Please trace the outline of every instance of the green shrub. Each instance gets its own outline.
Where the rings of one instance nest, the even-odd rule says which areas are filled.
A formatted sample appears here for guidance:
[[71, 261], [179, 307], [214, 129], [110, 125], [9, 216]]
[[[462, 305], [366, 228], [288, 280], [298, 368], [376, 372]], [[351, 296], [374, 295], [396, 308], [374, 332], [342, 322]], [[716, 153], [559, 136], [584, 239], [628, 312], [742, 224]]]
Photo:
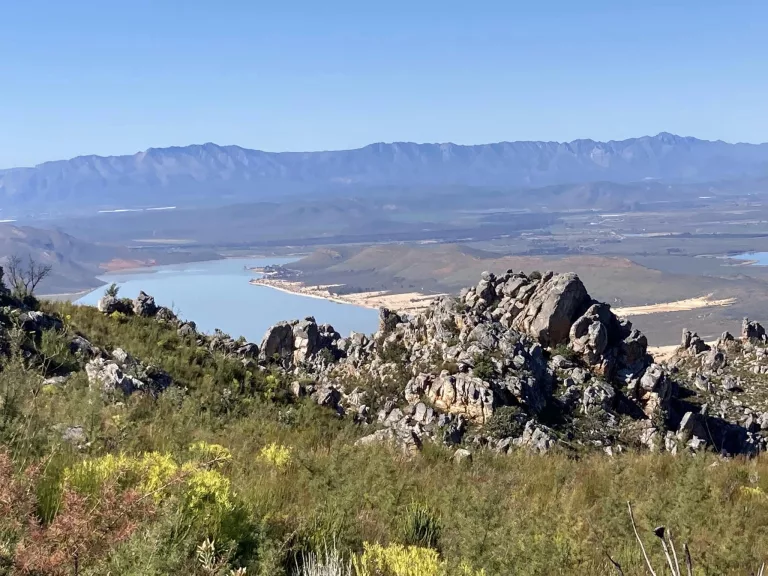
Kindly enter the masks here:
[[438, 549], [441, 530], [441, 525], [440, 520], [436, 513], [425, 505], [418, 504], [414, 504], [407, 509], [403, 519], [403, 524], [401, 529], [403, 543], [409, 546]]
[[555, 356], [559, 355], [562, 356], [571, 362], [577, 363], [581, 360], [579, 354], [569, 347], [567, 344], [561, 343], [554, 347], [551, 352], [551, 356]]
[[495, 374], [495, 368], [492, 357], [489, 353], [486, 352], [476, 355], [473, 360], [473, 368], [472, 368], [474, 376], [486, 381], [491, 380]]
[[485, 431], [491, 436], [498, 439], [512, 437], [518, 437], [523, 431], [527, 417], [524, 411], [519, 406], [501, 406], [496, 408], [485, 426]]

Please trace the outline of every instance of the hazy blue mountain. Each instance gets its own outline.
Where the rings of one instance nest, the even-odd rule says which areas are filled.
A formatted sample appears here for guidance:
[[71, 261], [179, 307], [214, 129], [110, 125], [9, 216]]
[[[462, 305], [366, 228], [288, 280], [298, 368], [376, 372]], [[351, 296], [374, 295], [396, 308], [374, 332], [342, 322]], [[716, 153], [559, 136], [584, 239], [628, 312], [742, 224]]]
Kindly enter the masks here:
[[152, 149], [129, 156], [86, 156], [34, 166], [0, 171], [0, 199], [8, 209], [37, 209], [149, 206], [168, 204], [215, 203], [275, 199], [277, 195], [382, 186], [438, 186], [457, 185], [502, 187], [508, 189], [600, 181], [624, 183], [648, 179], [661, 179], [673, 182], [696, 182], [768, 176], [768, 144], [732, 144], [662, 133], [656, 136], [605, 142], [578, 140], [567, 143], [522, 141], [470, 146], [450, 144], [380, 143], [353, 150], [297, 153], [275, 153], [211, 144]]

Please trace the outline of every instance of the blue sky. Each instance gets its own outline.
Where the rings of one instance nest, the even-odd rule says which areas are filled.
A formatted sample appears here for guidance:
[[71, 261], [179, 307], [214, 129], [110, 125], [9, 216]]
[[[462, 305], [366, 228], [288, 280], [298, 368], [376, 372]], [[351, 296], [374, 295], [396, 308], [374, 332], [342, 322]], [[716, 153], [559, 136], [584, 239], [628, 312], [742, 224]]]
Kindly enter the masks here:
[[83, 154], [125, 154], [152, 147], [212, 142], [276, 151], [352, 148], [379, 141], [455, 142], [465, 144], [510, 140], [620, 139], [663, 131], [729, 141], [768, 142], [768, 2], [762, 1], [514, 1], [422, 0], [375, 2], [220, 0], [68, 0], [0, 0], [0, 167], [21, 166]]

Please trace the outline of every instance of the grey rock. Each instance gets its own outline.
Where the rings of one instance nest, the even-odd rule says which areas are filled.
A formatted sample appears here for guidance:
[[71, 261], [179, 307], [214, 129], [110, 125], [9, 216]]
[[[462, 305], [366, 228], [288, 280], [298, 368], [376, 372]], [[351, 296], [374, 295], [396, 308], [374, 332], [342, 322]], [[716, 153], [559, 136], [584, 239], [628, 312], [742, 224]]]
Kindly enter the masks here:
[[127, 352], [123, 348], [118, 348], [112, 351], [112, 356], [113, 360], [119, 365], [124, 367], [127, 366], [133, 366], [137, 363], [135, 359]]
[[726, 367], [727, 363], [727, 358], [725, 353], [715, 348], [711, 348], [702, 359], [702, 366], [707, 369], [714, 371], [719, 371]]
[[42, 383], [43, 386], [61, 386], [65, 384], [69, 378], [69, 376], [64, 376], [58, 375], [60, 376], [54, 376], [44, 379]]
[[76, 334], [70, 341], [70, 351], [77, 356], [85, 358], [91, 358], [97, 355], [97, 349], [85, 338]]
[[534, 337], [543, 345], [552, 346], [567, 342], [570, 329], [573, 323], [586, 308], [589, 302], [589, 297], [583, 284], [576, 274], [569, 273], [555, 275], [547, 281], [539, 285], [531, 296], [523, 311], [515, 318], [513, 326]]
[[398, 324], [402, 322], [402, 318], [396, 312], [385, 307], [381, 307], [379, 310], [379, 325], [378, 330], [380, 334], [387, 335], [394, 331]]
[[259, 349], [257, 344], [251, 343], [246, 343], [238, 348], [236, 351], [236, 355], [242, 358], [258, 358], [259, 354]]
[[144, 385], [132, 377], [125, 374], [123, 371], [115, 362], [107, 361], [101, 358], [96, 358], [88, 363], [85, 368], [90, 385], [98, 387], [103, 393], [109, 395], [115, 392], [121, 392], [126, 395], [129, 395]]
[[294, 346], [293, 327], [287, 322], [282, 322], [270, 327], [267, 331], [261, 343], [259, 358], [265, 361], [270, 361], [276, 359], [280, 361], [291, 360], [294, 350]]
[[127, 315], [133, 314], [133, 306], [131, 301], [122, 300], [112, 296], [104, 296], [97, 302], [97, 309], [106, 315], [109, 315], [117, 312]]
[[341, 392], [333, 386], [328, 385], [322, 387], [314, 393], [312, 395], [312, 399], [319, 405], [336, 409], [339, 407], [339, 403], [341, 399]]
[[691, 412], [686, 412], [680, 422], [677, 434], [678, 438], [683, 442], [687, 442], [694, 436], [701, 438], [706, 438], [708, 435], [705, 420], [700, 414]]
[[133, 311], [135, 315], [145, 317], [153, 317], [158, 313], [158, 308], [153, 297], [141, 291], [133, 303]]
[[766, 335], [765, 329], [758, 322], [750, 321], [748, 317], [744, 317], [742, 322], [741, 335], [742, 339], [747, 340], [756, 340], [761, 341], [765, 339]]
[[162, 307], [158, 307], [154, 316], [158, 321], [169, 323], [178, 323], [178, 318], [174, 312], [169, 308], [161, 306]]
[[683, 329], [680, 350], [684, 353], [694, 356], [706, 351], [710, 349], [709, 345], [701, 338], [697, 334], [686, 329]]
[[298, 381], [293, 381], [290, 386], [291, 393], [297, 398], [305, 396], [307, 392], [305, 386]]
[[293, 359], [296, 364], [306, 363], [319, 351], [321, 343], [320, 331], [314, 319], [306, 319], [293, 326], [293, 348], [294, 346]]
[[196, 324], [191, 321], [187, 321], [182, 323], [177, 330], [178, 335], [182, 337], [197, 337], [197, 331]]
[[596, 381], [585, 388], [582, 400], [582, 408], [585, 413], [592, 413], [598, 411], [608, 411], [612, 409], [613, 404], [616, 394], [612, 386], [602, 381]]
[[61, 437], [64, 442], [80, 447], [86, 444], [88, 440], [85, 432], [83, 426], [68, 426], [61, 432]]
[[525, 448], [541, 454], [548, 452], [554, 445], [556, 441], [552, 430], [530, 419], [526, 424], [525, 428], [521, 437], [515, 440], [514, 445]]
[[62, 321], [57, 318], [39, 311], [27, 311], [20, 314], [19, 319], [22, 328], [26, 331], [33, 331], [38, 332], [46, 330], [61, 330], [63, 327]]
[[468, 464], [472, 462], [472, 454], [469, 450], [460, 448], [455, 451], [452, 457], [452, 461], [457, 464]]

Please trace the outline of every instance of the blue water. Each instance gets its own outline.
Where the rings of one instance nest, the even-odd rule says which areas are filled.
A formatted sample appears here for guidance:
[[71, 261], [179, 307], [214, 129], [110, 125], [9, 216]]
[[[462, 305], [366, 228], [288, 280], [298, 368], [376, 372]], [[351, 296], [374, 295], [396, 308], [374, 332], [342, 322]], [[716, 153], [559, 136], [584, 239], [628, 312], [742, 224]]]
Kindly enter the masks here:
[[[171, 308], [184, 319], [194, 320], [199, 330], [211, 333], [216, 327], [236, 338], [242, 335], [250, 341], [260, 342], [268, 327], [282, 320], [302, 319], [313, 315], [319, 323], [329, 323], [345, 337], [351, 331], [370, 333], [377, 329], [379, 313], [375, 310], [282, 292], [271, 288], [249, 284], [249, 279], [261, 276], [246, 268], [288, 263], [293, 260], [284, 258], [256, 259], [243, 258], [163, 266], [108, 274], [100, 277], [105, 282], [118, 284], [121, 297], [135, 298], [141, 290], [153, 296], [157, 304]], [[94, 305], [103, 295], [105, 286], [82, 297], [76, 303]]]
[[731, 258], [741, 260], [755, 260], [754, 265], [767, 266], [768, 264], [768, 252], [754, 252], [752, 253], [746, 253], [733, 256], [730, 256]]

